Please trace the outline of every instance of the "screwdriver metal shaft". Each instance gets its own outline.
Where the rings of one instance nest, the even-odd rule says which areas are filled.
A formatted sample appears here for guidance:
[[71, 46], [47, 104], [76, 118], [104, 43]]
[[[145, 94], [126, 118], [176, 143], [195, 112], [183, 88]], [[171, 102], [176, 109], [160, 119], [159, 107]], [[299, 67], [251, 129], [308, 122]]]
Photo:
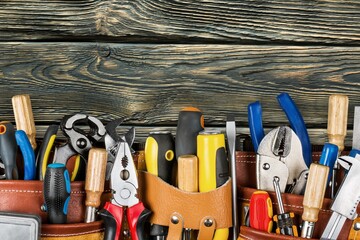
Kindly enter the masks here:
[[274, 216], [274, 220], [277, 224], [277, 227], [276, 232], [279, 234], [287, 235], [292, 236], [298, 236], [297, 228], [296, 227], [293, 223], [294, 213], [290, 212], [285, 212], [281, 196], [281, 193], [279, 183], [280, 179], [278, 177], [274, 177], [273, 182], [274, 187], [276, 194], [277, 201], [279, 206], [279, 211], [280, 213]]

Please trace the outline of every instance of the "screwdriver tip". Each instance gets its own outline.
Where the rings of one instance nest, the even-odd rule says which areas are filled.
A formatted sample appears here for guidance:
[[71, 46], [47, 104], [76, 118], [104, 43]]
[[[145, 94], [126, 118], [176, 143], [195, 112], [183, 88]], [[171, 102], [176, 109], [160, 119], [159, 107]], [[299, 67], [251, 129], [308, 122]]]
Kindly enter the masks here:
[[235, 118], [233, 114], [228, 114], [227, 117], [227, 121], [235, 121]]

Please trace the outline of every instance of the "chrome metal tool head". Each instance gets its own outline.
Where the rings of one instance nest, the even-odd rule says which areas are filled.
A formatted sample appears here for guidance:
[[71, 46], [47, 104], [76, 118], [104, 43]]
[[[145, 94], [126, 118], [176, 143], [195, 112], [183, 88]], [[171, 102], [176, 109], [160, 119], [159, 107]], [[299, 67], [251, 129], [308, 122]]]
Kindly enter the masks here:
[[[257, 179], [257, 188], [264, 190], [273, 190], [272, 182], [274, 177], [279, 177], [279, 184], [281, 192], [285, 192], [286, 185], [290, 185], [293, 189], [297, 184], [306, 185], [306, 181], [298, 181], [304, 172], [308, 169], [302, 154], [302, 148], [300, 140], [292, 129], [286, 126], [281, 126], [274, 129], [267, 134], [260, 143], [257, 154], [257, 163], [256, 167]], [[301, 189], [303, 187], [297, 186]]]
[[345, 178], [342, 183], [334, 201], [331, 207], [331, 209], [333, 212], [331, 217], [320, 239], [337, 239], [340, 232], [346, 219], [354, 220], [358, 216], [357, 211], [357, 207], [360, 200], [360, 160], [349, 156], [342, 156], [337, 160], [340, 165], [345, 168], [348, 172]]
[[112, 203], [122, 206], [126, 206], [130, 207], [140, 202], [137, 196], [138, 182], [135, 165], [132, 156], [130, 148], [127, 142], [121, 141], [117, 143], [118, 148], [117, 153], [111, 173], [110, 181], [110, 188], [112, 189], [113, 193]]

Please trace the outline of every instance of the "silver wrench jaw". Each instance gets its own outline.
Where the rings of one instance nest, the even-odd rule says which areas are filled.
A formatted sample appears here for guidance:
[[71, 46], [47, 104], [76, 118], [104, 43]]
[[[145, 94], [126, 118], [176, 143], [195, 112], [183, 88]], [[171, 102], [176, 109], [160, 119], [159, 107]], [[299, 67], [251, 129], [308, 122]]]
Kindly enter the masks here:
[[273, 181], [274, 177], [278, 177], [279, 179], [280, 190], [281, 192], [285, 192], [286, 184], [287, 186], [287, 181], [289, 174], [287, 166], [276, 158], [269, 157], [264, 155], [257, 155], [256, 164], [257, 187], [257, 189], [259, 189], [267, 191], [272, 191], [274, 190], [273, 185]]
[[335, 199], [331, 207], [331, 209], [333, 212], [331, 217], [320, 239], [337, 239], [346, 219], [354, 220], [358, 215], [356, 211], [358, 204], [360, 200], [360, 183], [359, 185], [360, 177], [360, 160], [349, 156], [343, 156], [337, 159], [338, 163], [348, 171], [348, 172], [339, 189]]
[[294, 183], [288, 190], [287, 192], [289, 192], [293, 194], [302, 195], [304, 195], [306, 187], [307, 180], [309, 172], [309, 169], [307, 169], [302, 172], [298, 178]]
[[286, 126], [281, 126], [272, 130], [264, 137], [259, 146], [258, 150], [256, 171], [257, 177], [257, 188], [265, 190], [273, 190], [272, 181], [274, 176], [280, 177], [280, 188], [281, 192], [285, 192], [286, 185], [292, 186], [291, 189], [295, 189], [296, 192], [303, 192], [306, 185], [306, 179], [305, 171], [308, 170], [302, 154], [302, 148], [300, 140], [293, 130]]

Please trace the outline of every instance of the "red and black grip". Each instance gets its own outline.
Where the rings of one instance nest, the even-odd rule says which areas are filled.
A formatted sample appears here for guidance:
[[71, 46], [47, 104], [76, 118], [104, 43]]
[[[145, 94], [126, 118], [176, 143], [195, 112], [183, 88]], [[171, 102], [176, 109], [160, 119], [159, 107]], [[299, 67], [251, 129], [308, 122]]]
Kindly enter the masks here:
[[[120, 206], [107, 202], [102, 210], [99, 211], [99, 215], [100, 215], [104, 222], [105, 227], [105, 231], [104, 240], [119, 240], [120, 238], [122, 222], [124, 212], [124, 208]], [[127, 217], [129, 224], [131, 236], [131, 240], [145, 240], [145, 232], [144, 225], [147, 219], [152, 212], [145, 208], [142, 202], [139, 203], [127, 209]]]

